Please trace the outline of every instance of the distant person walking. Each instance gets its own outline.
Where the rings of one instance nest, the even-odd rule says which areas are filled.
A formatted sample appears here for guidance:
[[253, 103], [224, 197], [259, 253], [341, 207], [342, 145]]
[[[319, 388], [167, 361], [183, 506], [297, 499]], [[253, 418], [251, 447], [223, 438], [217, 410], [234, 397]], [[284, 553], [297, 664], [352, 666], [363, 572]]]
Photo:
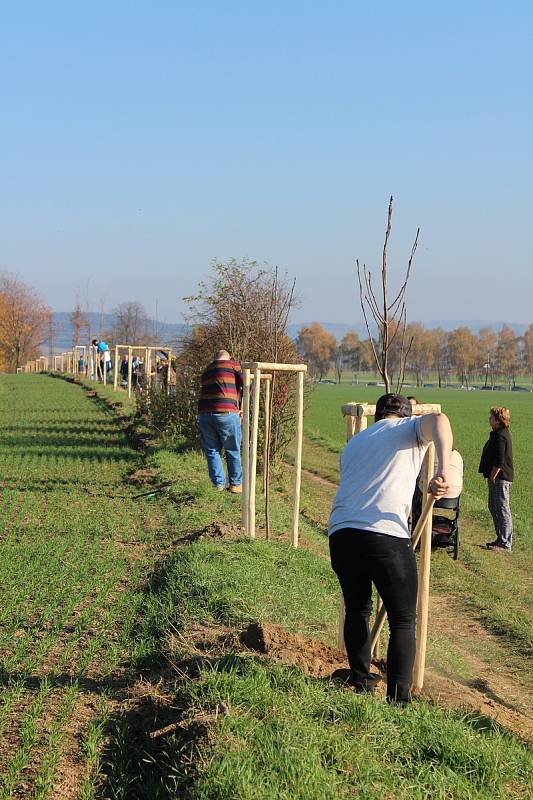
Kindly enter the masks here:
[[221, 491], [225, 488], [226, 481], [221, 454], [223, 449], [226, 456], [230, 492], [238, 494], [242, 493], [242, 471], [240, 454], [241, 434], [240, 408], [242, 393], [242, 375], [239, 362], [233, 360], [227, 350], [220, 350], [203, 373], [201, 379], [201, 390], [198, 405], [198, 417], [203, 449], [206, 456], [210, 478], [216, 490]]
[[513, 532], [512, 517], [510, 507], [510, 487], [514, 477], [512, 442], [510, 430], [510, 410], [502, 406], [490, 408], [489, 423], [492, 429], [488, 440], [483, 449], [479, 468], [479, 472], [488, 480], [488, 507], [493, 519], [496, 535], [496, 540], [485, 543], [488, 549], [496, 551], [511, 551], [512, 547]]

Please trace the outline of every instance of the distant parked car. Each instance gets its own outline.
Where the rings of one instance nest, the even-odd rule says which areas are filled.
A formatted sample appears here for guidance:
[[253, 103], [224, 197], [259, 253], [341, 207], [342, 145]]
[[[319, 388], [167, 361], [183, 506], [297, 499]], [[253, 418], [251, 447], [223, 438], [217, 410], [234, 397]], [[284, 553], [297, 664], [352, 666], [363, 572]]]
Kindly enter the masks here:
[[328, 379], [323, 379], [317, 383], [324, 384], [336, 385], [336, 381]]
[[511, 390], [511, 391], [520, 392], [527, 392], [532, 391], [526, 387], [518, 386], [513, 386]]

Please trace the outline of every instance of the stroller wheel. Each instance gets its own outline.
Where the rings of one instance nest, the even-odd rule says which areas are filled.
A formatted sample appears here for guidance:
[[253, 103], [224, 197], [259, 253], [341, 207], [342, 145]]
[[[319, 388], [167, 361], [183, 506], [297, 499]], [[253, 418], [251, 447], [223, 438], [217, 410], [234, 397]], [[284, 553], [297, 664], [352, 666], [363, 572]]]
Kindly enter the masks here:
[[460, 540], [459, 526], [457, 525], [455, 533], [453, 551], [453, 560], [457, 560], [458, 556]]

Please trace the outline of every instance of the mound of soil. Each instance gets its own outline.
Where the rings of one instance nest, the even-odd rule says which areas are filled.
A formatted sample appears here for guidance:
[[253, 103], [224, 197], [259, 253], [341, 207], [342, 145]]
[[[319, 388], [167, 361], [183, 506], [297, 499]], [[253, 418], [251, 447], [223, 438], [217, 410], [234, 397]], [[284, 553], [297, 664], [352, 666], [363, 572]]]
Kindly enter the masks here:
[[331, 675], [334, 670], [348, 667], [345, 653], [320, 641], [301, 634], [291, 633], [281, 626], [253, 621], [240, 635], [240, 641], [248, 648], [268, 656], [285, 664], [297, 666], [306, 673], [314, 677], [326, 677]]
[[216, 522], [211, 522], [203, 528], [192, 532], [179, 540], [180, 542], [191, 543], [198, 541], [204, 538], [225, 539], [233, 538], [239, 534], [239, 529], [233, 525]]
[[142, 469], [139, 469], [127, 476], [127, 482], [135, 486], [143, 487], [152, 485], [158, 474], [157, 470], [153, 468], [146, 468]]

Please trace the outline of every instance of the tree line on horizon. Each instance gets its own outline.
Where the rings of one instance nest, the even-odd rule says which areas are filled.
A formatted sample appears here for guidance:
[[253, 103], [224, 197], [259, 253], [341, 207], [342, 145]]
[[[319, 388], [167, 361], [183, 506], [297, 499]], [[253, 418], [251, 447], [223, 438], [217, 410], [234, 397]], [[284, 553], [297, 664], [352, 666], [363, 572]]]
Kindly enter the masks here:
[[[400, 341], [410, 342], [406, 357], [406, 369], [417, 386], [421, 386], [430, 374], [437, 376], [438, 386], [445, 386], [454, 375], [465, 387], [478, 380], [493, 386], [498, 380], [512, 389], [518, 376], [529, 376], [533, 382], [533, 321], [521, 336], [505, 323], [499, 331], [483, 326], [476, 334], [466, 325], [447, 332], [441, 328], [427, 328], [420, 322], [405, 323], [404, 335], [396, 337], [397, 344], [390, 349], [389, 359], [392, 376], [400, 368]], [[51, 355], [54, 351], [54, 341], [58, 333], [52, 310], [38, 292], [10, 273], [2, 272], [0, 276], [0, 371], [11, 372], [41, 354], [45, 344]], [[333, 372], [340, 383], [343, 372], [351, 372], [356, 380], [359, 373], [376, 371], [373, 349], [379, 351], [379, 341], [362, 338], [354, 331], [348, 331], [340, 341], [317, 321], [301, 328], [295, 341], [298, 352], [308, 364], [310, 375], [320, 381]], [[112, 311], [112, 321], [107, 330], [103, 330], [103, 312], [96, 327], [90, 316], [77, 302], [70, 315], [72, 346], [85, 343], [94, 337], [107, 337], [111, 343], [149, 345], [155, 343], [153, 325], [141, 303], [133, 301], [118, 304]], [[255, 261], [243, 267], [242, 276], [254, 269]], [[234, 262], [231, 269], [239, 269]]]
[[[47, 351], [49, 357], [56, 352], [55, 343], [61, 329], [54, 318], [54, 313], [45, 300], [35, 289], [10, 273], [0, 272], [0, 372], [14, 372], [26, 363]], [[99, 316], [99, 321], [95, 326], [89, 313], [78, 302], [68, 317], [72, 334], [72, 347], [81, 344], [86, 344], [93, 338], [106, 338], [115, 343], [140, 344], [150, 345], [155, 342], [153, 325], [141, 303], [136, 301], [119, 303], [111, 312], [112, 323], [105, 329], [103, 309]]]
[[[389, 364], [392, 377], [400, 368], [400, 346], [402, 341], [411, 342], [406, 354], [405, 372], [410, 374], [417, 386], [422, 386], [430, 374], [436, 375], [439, 387], [445, 386], [454, 375], [466, 388], [474, 381], [483, 381], [485, 386], [492, 386], [498, 381], [506, 384], [509, 389], [515, 386], [518, 376], [530, 376], [533, 383], [533, 323], [530, 323], [523, 335], [518, 336], [508, 324], [503, 324], [499, 331], [483, 326], [476, 334], [468, 326], [460, 326], [450, 331], [439, 328], [427, 328], [420, 322], [406, 323], [404, 329], [389, 351]], [[314, 322], [298, 331], [297, 348], [309, 366], [310, 374], [321, 381], [328, 375], [334, 373], [339, 383], [344, 372], [351, 372], [356, 380], [360, 372], [377, 372], [371, 338], [361, 338], [356, 331], [348, 331], [339, 342], [320, 322]], [[380, 342], [374, 339], [374, 349], [379, 352]]]

